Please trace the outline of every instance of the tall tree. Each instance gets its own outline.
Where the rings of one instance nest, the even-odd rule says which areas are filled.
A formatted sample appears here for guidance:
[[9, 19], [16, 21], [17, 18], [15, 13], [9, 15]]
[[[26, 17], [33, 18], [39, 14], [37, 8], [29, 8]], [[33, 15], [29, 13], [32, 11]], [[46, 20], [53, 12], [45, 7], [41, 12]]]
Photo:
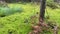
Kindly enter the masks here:
[[41, 2], [40, 6], [41, 4], [40, 13], [39, 21], [42, 21], [43, 22], [45, 14], [46, 2], [46, 0], [41, 0]]

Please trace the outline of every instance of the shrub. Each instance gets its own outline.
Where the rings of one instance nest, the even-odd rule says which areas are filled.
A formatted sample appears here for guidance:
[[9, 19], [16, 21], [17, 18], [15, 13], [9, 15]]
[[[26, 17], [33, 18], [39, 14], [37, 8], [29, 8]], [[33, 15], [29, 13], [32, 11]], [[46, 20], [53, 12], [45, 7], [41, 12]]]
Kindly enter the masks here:
[[13, 14], [17, 12], [21, 13], [22, 12], [22, 8], [15, 7], [11, 8], [5, 7], [0, 7], [0, 16], [4, 16], [5, 14], [5, 16]]

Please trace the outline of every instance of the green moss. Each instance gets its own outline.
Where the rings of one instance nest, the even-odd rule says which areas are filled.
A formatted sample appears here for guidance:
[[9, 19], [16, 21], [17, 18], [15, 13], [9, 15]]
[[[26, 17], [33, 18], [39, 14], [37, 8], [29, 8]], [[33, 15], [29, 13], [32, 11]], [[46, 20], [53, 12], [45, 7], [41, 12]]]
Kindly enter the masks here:
[[[1, 25], [0, 28], [1, 26], [0, 30], [0, 34], [9, 34], [9, 32], [12, 32], [12, 34], [28, 34], [31, 30], [31, 22], [30, 17], [35, 14], [37, 13], [35, 12], [39, 12], [39, 5], [32, 5], [29, 3], [30, 4], [27, 3], [26, 5], [20, 4], [9, 4], [10, 8], [14, 7], [18, 7], [16, 6], [21, 7], [24, 9], [22, 13], [16, 13], [9, 16], [8, 16], [1, 18], [0, 19], [0, 23]], [[51, 8], [47, 7], [47, 10], [50, 17], [50, 20], [52, 20], [56, 21], [59, 26], [60, 24], [60, 12], [59, 14], [60, 10], [60, 9], [58, 9], [52, 10]], [[27, 21], [29, 22], [24, 23], [25, 19], [29, 20]], [[45, 15], [47, 16], [47, 12]], [[59, 32], [60, 32], [60, 31], [59, 30]], [[48, 33], [49, 33], [49, 32], [48, 31]]]

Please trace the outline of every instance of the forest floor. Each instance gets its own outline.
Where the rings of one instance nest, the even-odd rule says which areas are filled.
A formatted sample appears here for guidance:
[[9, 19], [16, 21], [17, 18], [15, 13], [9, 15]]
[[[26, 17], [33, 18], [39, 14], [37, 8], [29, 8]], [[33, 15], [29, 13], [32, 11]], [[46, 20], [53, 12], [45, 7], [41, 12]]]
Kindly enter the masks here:
[[[31, 24], [30, 17], [36, 14], [37, 11], [38, 13], [40, 9], [39, 5], [31, 4], [32, 3], [20, 4], [15, 3], [13, 4], [9, 4], [9, 6], [10, 8], [15, 7], [22, 7], [23, 8], [23, 12], [21, 13], [17, 13], [7, 16], [6, 16], [2, 18], [0, 18], [0, 34], [10, 34], [8, 33], [13, 32], [13, 34], [28, 34], [31, 30]], [[48, 13], [48, 14], [50, 17], [49, 21], [50, 20], [56, 21], [59, 26], [60, 24], [60, 8], [54, 9], [53, 9], [49, 7], [46, 8], [48, 9], [46, 9]], [[27, 19], [28, 20], [25, 24], [24, 21]], [[47, 16], [47, 12], [45, 15]], [[59, 31], [59, 33], [60, 33], [60, 32]]]

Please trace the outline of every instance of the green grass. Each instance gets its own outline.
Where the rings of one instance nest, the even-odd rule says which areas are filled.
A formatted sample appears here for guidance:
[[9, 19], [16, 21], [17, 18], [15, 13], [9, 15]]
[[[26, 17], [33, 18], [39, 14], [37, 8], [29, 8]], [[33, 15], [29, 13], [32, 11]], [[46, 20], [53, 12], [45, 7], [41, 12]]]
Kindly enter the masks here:
[[[8, 16], [1, 18], [0, 19], [0, 34], [9, 34], [9, 32], [13, 32], [13, 34], [28, 34], [31, 30], [31, 26], [30, 22], [31, 24], [30, 20], [30, 16], [34, 15], [35, 14], [37, 13], [35, 12], [39, 12], [39, 7], [40, 9], [39, 5], [33, 5], [35, 4], [31, 5], [30, 3], [28, 4], [29, 3], [25, 4], [9, 4], [10, 8], [15, 7], [22, 7], [24, 12], [20, 13], [16, 13], [9, 16]], [[58, 25], [59, 24], [60, 26], [60, 9], [54, 9], [54, 10], [48, 7], [47, 6], [47, 10], [49, 14], [50, 18], [50, 20], [56, 21]], [[27, 21], [29, 22], [24, 23], [25, 19], [29, 20]], [[46, 15], [47, 15], [47, 14], [46, 13]]]

